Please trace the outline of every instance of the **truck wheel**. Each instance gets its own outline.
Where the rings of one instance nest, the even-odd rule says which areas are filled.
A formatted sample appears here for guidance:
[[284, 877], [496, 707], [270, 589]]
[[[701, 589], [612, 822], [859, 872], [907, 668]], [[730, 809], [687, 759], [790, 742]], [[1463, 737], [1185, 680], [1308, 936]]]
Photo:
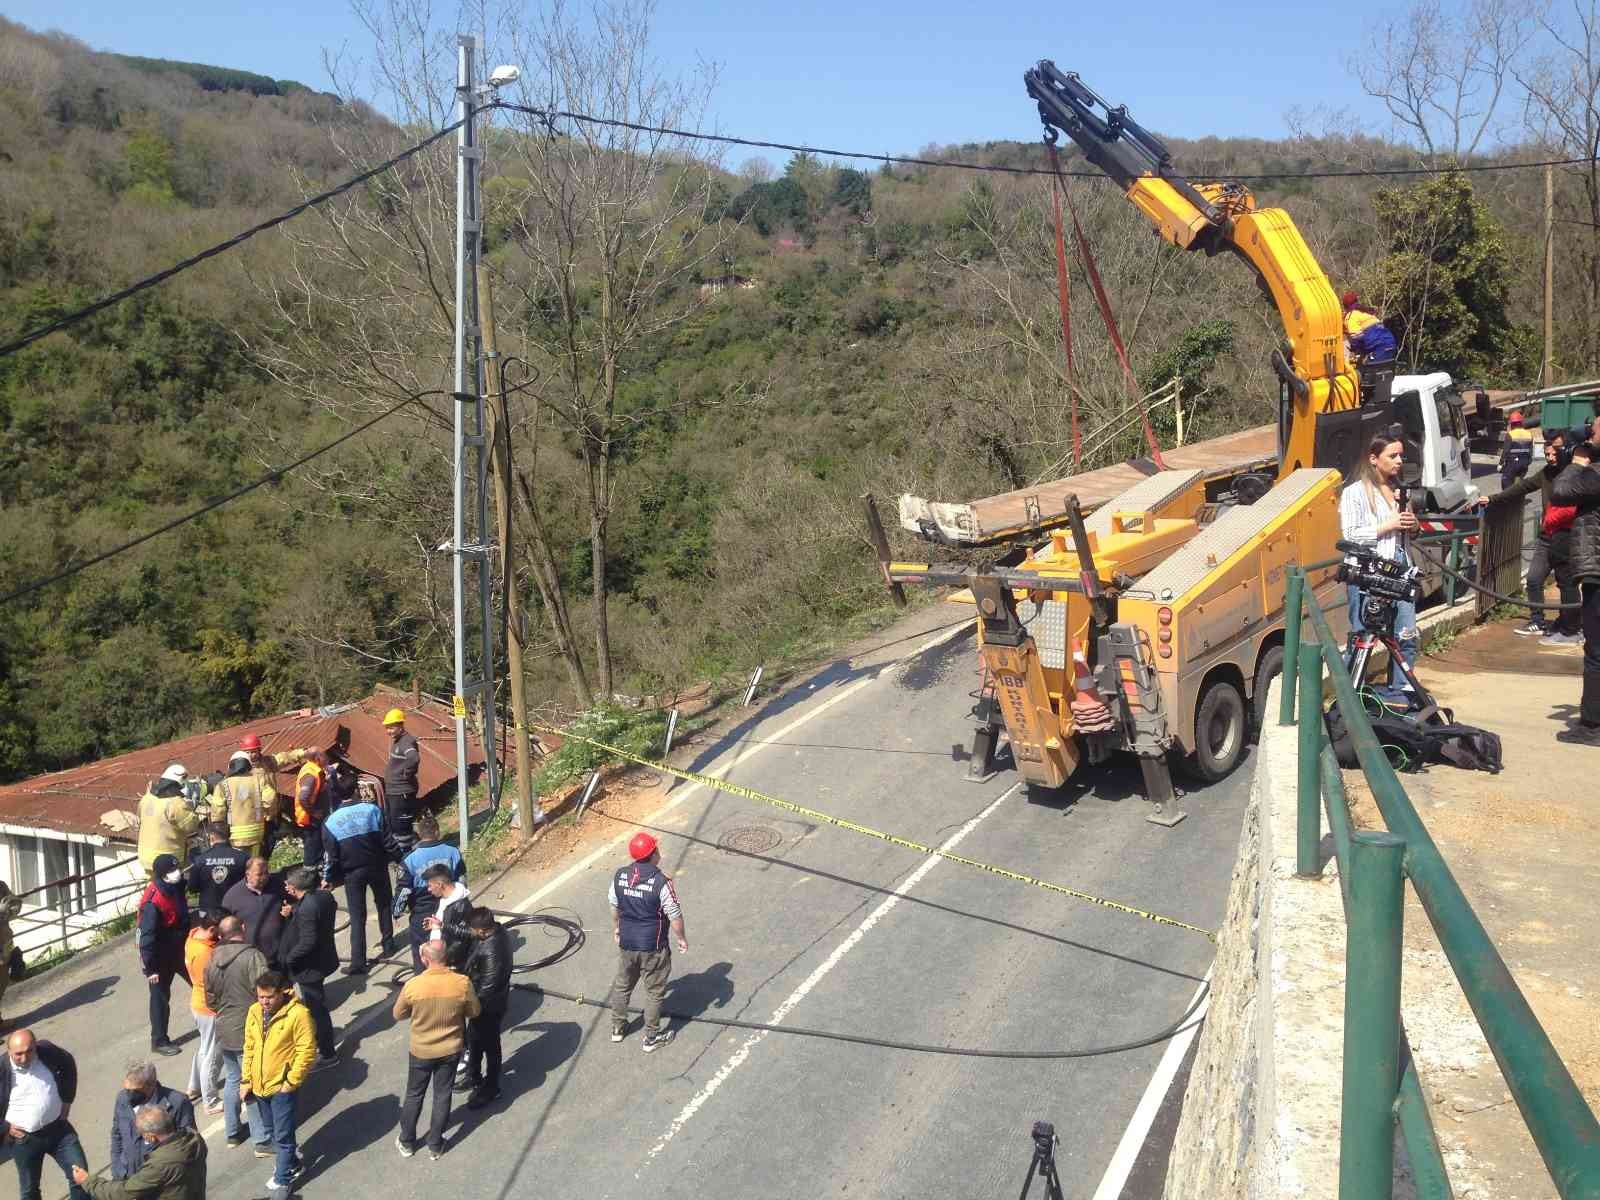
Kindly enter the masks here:
[[1226, 776], [1237, 766], [1244, 751], [1248, 735], [1247, 708], [1240, 688], [1229, 679], [1215, 679], [1207, 686], [1197, 706], [1195, 724], [1195, 750], [1189, 761], [1190, 770], [1203, 781], [1213, 784]]
[[1266, 649], [1258, 663], [1254, 677], [1252, 699], [1253, 731], [1258, 735], [1268, 721], [1267, 696], [1271, 683], [1282, 674], [1284, 651], [1280, 644]]

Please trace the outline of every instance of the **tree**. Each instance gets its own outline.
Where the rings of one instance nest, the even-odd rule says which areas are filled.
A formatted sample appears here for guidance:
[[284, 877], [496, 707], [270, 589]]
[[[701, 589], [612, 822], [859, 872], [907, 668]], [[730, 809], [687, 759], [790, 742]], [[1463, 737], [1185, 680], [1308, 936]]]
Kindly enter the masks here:
[[1382, 102], [1403, 133], [1419, 140], [1427, 163], [1466, 161], [1492, 132], [1494, 118], [1532, 29], [1532, 13], [1527, 0], [1472, 0], [1461, 8], [1447, 7], [1438, 0], [1419, 0], [1398, 17], [1380, 24], [1371, 35], [1364, 53], [1352, 56], [1348, 65], [1367, 94]]
[[1403, 356], [1413, 369], [1446, 370], [1457, 378], [1503, 372], [1526, 351], [1508, 314], [1510, 274], [1503, 230], [1474, 196], [1466, 175], [1453, 171], [1412, 186], [1381, 190], [1372, 201], [1387, 253], [1363, 275], [1363, 291], [1376, 300], [1401, 342]]

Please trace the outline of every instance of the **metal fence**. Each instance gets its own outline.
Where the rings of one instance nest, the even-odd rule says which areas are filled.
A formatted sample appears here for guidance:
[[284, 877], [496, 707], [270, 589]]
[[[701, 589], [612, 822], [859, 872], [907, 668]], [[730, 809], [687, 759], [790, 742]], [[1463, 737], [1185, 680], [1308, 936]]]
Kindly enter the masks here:
[[[1326, 564], [1289, 570], [1286, 589], [1286, 636], [1280, 724], [1298, 724], [1297, 872], [1307, 877], [1321, 874], [1321, 811], [1325, 805], [1348, 919], [1340, 1147], [1339, 1200], [1376, 1200], [1393, 1196], [1393, 1125], [1398, 1121], [1422, 1200], [1449, 1200], [1451, 1188], [1401, 1022], [1400, 1001], [1404, 884], [1410, 879], [1562, 1200], [1600, 1200], [1600, 1126], [1420, 819], [1371, 727], [1325, 617], [1316, 604], [1304, 606], [1305, 572]], [[1322, 708], [1324, 667], [1387, 832], [1352, 831], [1340, 768], [1327, 741]], [[1520, 504], [1517, 541], [1520, 566]]]

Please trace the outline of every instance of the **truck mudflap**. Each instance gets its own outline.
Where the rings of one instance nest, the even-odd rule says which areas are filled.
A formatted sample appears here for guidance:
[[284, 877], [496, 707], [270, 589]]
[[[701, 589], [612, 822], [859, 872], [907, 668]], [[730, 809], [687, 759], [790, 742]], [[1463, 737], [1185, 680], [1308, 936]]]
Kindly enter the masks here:
[[1180, 822], [1188, 815], [1177, 807], [1168, 755], [1173, 743], [1156, 671], [1150, 660], [1148, 645], [1137, 625], [1113, 622], [1099, 639], [1097, 685], [1102, 696], [1115, 699], [1115, 707], [1121, 719], [1127, 745], [1138, 756], [1146, 797], [1153, 807], [1146, 820], [1169, 827]]

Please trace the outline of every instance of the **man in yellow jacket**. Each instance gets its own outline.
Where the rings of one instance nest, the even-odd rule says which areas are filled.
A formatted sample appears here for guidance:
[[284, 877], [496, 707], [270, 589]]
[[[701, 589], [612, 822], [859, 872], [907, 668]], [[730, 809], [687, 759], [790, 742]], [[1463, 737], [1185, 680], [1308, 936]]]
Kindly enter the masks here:
[[195, 807], [191, 807], [185, 795], [185, 784], [188, 779], [186, 768], [174, 762], [148, 789], [139, 802], [138, 812], [139, 822], [138, 854], [142, 866], [149, 875], [152, 871], [155, 858], [168, 853], [181, 863], [188, 860], [188, 838], [200, 828], [201, 818]]
[[255, 1134], [276, 1146], [275, 1172], [267, 1184], [269, 1197], [286, 1197], [303, 1170], [296, 1143], [296, 1094], [310, 1072], [317, 1054], [316, 1036], [310, 1013], [294, 994], [290, 981], [278, 971], [267, 971], [256, 980], [256, 1001], [247, 1012], [241, 1066], [240, 1098], [253, 1101]]

